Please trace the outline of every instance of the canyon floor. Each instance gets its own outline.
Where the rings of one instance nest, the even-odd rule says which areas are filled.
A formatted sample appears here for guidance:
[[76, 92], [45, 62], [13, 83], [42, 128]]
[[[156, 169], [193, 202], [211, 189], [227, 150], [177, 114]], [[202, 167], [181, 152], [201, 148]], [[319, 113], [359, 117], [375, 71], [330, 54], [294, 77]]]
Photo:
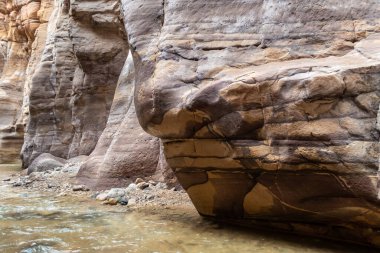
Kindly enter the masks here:
[[[0, 170], [0, 203], [0, 252], [11, 253], [47, 252], [51, 253], [64, 252], [130, 252], [228, 252], [293, 253], [297, 252], [318, 253], [352, 253], [377, 252], [373, 249], [304, 237], [235, 227], [210, 221], [199, 216], [185, 192], [180, 189], [166, 189], [163, 184], [153, 185], [153, 182], [138, 182], [132, 186], [99, 192], [89, 191], [83, 186], [76, 185], [75, 178], [76, 171], [75, 166], [47, 173], [36, 173], [26, 177], [16, 166], [2, 166]], [[111, 199], [101, 200], [108, 194], [116, 198], [124, 190], [129, 203], [125, 205], [114, 203]]]

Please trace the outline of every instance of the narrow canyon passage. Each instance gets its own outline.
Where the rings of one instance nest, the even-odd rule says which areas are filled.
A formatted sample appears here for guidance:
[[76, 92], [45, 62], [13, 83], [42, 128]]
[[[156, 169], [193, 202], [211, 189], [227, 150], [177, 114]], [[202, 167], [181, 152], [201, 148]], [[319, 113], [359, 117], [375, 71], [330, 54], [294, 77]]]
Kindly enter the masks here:
[[[380, 0], [123, 0], [0, 0], [0, 252], [36, 253], [41, 252], [269, 252], [370, 252], [380, 248]], [[240, 228], [221, 224], [239, 224]], [[346, 243], [371, 247], [361, 248]], [[298, 235], [283, 235], [280, 231]]]

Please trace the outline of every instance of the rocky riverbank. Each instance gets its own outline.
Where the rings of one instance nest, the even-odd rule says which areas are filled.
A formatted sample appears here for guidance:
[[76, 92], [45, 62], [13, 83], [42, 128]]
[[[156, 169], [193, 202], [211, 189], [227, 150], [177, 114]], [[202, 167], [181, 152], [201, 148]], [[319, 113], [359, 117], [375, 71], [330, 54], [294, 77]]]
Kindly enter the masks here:
[[135, 182], [120, 188], [114, 188], [102, 191], [95, 191], [88, 189], [85, 185], [77, 184], [76, 176], [82, 163], [69, 163], [61, 167], [56, 167], [55, 169], [42, 172], [34, 172], [28, 175], [26, 170], [12, 174], [8, 177], [2, 179], [1, 183], [11, 185], [14, 187], [21, 188], [33, 192], [37, 191], [54, 193], [58, 196], [72, 196], [96, 199], [101, 204], [115, 206], [121, 206], [134, 209], [150, 206], [153, 208], [157, 206], [163, 207], [178, 206], [193, 208], [190, 199], [184, 190], [179, 187], [169, 187], [166, 183], [138, 178]]

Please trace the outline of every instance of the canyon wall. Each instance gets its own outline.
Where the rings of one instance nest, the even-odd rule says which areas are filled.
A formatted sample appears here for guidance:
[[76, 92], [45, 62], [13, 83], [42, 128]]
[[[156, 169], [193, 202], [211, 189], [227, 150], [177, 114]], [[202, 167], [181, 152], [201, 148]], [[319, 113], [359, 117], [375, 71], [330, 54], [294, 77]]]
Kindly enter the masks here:
[[141, 124], [145, 130], [163, 140], [167, 160], [198, 210], [203, 215], [248, 225], [252, 224], [317, 235], [380, 245], [379, 150], [380, 60], [380, 2], [376, 0], [356, 1], [320, 0], [289, 0], [247, 1], [243, 0], [197, 1], [172, 0], [166, 1], [139, 0], [124, 2], [129, 11], [126, 16], [127, 29], [136, 67], [136, 110]]
[[49, 0], [36, 1], [16, 0], [2, 0], [0, 3], [0, 163], [13, 163], [18, 162], [20, 150], [23, 140], [26, 113], [22, 109], [24, 87], [28, 82], [27, 78], [33, 70], [35, 61], [40, 55], [41, 45], [45, 40], [48, 19], [52, 10], [52, 6]]
[[247, 225], [264, 226], [290, 231], [380, 245], [379, 137], [380, 133], [380, 2], [376, 0], [357, 1], [319, 0], [222, 0], [218, 1], [180, 0], [77, 0], [37, 1], [9, 0], [0, 2], [0, 163], [15, 162], [25, 133], [21, 154], [24, 168], [28, 167], [39, 155], [48, 153], [60, 158], [86, 157], [78, 175], [78, 180], [94, 188], [102, 188], [127, 184], [139, 176], [164, 180], [174, 180], [169, 168], [173, 168], [177, 177], [202, 215]]
[[[40, 34], [31, 32], [35, 41], [33, 48], [38, 53], [26, 54], [24, 60], [17, 63], [23, 63], [25, 87], [19, 89], [17, 108], [17, 117], [13, 120], [26, 126], [24, 144], [21, 152], [23, 167], [28, 168], [37, 157], [43, 154], [50, 154], [59, 158], [68, 159], [80, 156], [83, 164], [78, 175], [78, 181], [92, 187], [101, 188], [126, 185], [138, 177], [144, 177], [173, 182], [173, 175], [163, 156], [159, 139], [149, 135], [139, 126], [134, 107], [134, 64], [131, 56], [127, 62], [129, 47], [119, 0], [101, 0], [88, 2], [83, 0], [67, 1], [58, 0], [54, 3], [49, 20], [45, 22], [44, 33]], [[30, 43], [27, 39], [25, 43]]]
[[119, 6], [117, 1], [94, 1], [90, 2], [70, 1], [58, 1], [49, 23], [46, 42], [41, 60], [31, 78], [29, 101], [30, 118], [27, 129], [22, 154], [23, 162], [26, 167], [39, 155], [43, 153], [49, 153], [57, 157], [70, 158], [81, 155], [89, 155], [94, 148], [106, 124], [113, 98], [118, 78], [128, 53], [128, 46], [122, 23], [119, 18]]
[[118, 185], [125, 185], [132, 182], [139, 177], [153, 179], [159, 181], [165, 181], [172, 184], [175, 183], [174, 175], [168, 166], [162, 152], [162, 147], [158, 138], [152, 136], [143, 131], [137, 119], [134, 103], [134, 83], [135, 73], [132, 55], [130, 54], [121, 73], [108, 120], [107, 125], [100, 138], [94, 150], [87, 161], [82, 165], [78, 175], [78, 180], [90, 187], [101, 189]]

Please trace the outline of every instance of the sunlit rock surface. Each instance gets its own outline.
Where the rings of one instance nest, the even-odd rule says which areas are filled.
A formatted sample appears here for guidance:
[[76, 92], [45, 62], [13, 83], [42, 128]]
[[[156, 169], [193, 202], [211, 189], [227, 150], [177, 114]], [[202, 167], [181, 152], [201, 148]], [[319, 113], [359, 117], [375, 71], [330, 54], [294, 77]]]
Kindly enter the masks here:
[[201, 214], [248, 225], [252, 224], [284, 230], [341, 239], [380, 246], [379, 155], [380, 51], [380, 2], [376, 0], [357, 1], [313, 0], [229, 1], [139, 0], [131, 1], [125, 0], [122, 7], [128, 11], [125, 19], [136, 70], [136, 110], [141, 124], [145, 130], [163, 140], [167, 160]]
[[79, 181], [92, 187], [103, 188], [114, 186], [123, 186], [139, 177], [148, 177], [153, 179], [174, 181], [172, 172], [165, 160], [159, 139], [144, 132], [138, 122], [133, 104], [134, 76], [134, 66], [132, 57], [127, 61], [129, 47], [120, 5], [119, 1], [86, 1], [82, 0], [68, 1], [55, 1], [54, 9], [48, 23], [47, 35], [35, 38], [41, 43], [38, 48], [43, 53], [39, 59], [30, 58], [36, 66], [27, 78], [27, 88], [24, 92], [23, 111], [24, 120], [27, 124], [22, 154], [23, 166], [28, 168], [39, 155], [47, 153], [59, 158], [68, 159], [79, 156], [89, 156], [82, 166], [78, 176]]
[[0, 163], [11, 163], [19, 161], [19, 154], [23, 141], [25, 118], [22, 109], [24, 86], [27, 90], [27, 79], [34, 66], [34, 59], [39, 57], [40, 53], [39, 49], [40, 41], [34, 40], [37, 34], [42, 41], [46, 33], [47, 21], [52, 8], [49, 0], [33, 1], [2, 0], [0, 3]]
[[[65, 159], [81, 155], [89, 155], [94, 148], [105, 126], [113, 98], [118, 78], [128, 52], [128, 47], [122, 23], [118, 19], [119, 6], [117, 1], [110, 1], [106, 3], [99, 1], [86, 2], [82, 1], [58, 1], [49, 22], [48, 34], [42, 57], [34, 74], [30, 86], [29, 103], [30, 117], [22, 153], [24, 166], [28, 166], [40, 153], [48, 153]], [[106, 18], [99, 18], [101, 14]]]

